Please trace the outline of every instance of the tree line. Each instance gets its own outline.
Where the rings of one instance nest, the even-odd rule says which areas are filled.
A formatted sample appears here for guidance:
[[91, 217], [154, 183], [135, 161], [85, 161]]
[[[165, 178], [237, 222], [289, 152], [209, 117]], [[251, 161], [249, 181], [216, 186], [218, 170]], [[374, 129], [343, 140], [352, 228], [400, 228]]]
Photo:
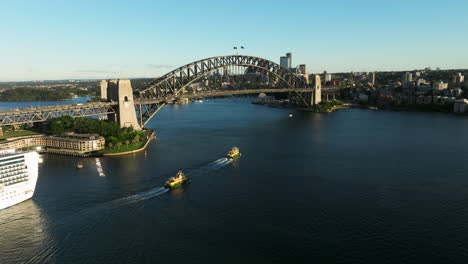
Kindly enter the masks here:
[[52, 89], [42, 88], [22, 87], [11, 89], [6, 90], [0, 93], [0, 101], [50, 101], [67, 100], [71, 99], [73, 94], [75, 94], [78, 96], [96, 96], [98, 92], [97, 86], [90, 89], [86, 90], [75, 88], [58, 88]]
[[118, 123], [106, 120], [102, 120], [87, 118], [73, 118], [69, 116], [65, 116], [61, 117], [55, 118], [49, 120], [45, 128], [45, 133], [51, 135], [62, 135], [67, 132], [72, 132], [82, 134], [98, 134], [105, 137], [107, 147], [111, 148], [120, 146], [124, 144], [129, 146], [130, 142], [134, 144], [146, 139], [147, 131], [135, 131], [132, 127], [120, 128]]

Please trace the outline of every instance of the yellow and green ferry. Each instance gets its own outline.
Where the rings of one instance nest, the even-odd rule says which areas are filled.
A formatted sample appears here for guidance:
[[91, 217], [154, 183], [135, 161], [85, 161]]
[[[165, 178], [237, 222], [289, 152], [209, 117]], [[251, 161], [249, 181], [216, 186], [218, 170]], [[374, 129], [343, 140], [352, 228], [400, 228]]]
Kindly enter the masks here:
[[180, 187], [184, 184], [188, 182], [188, 179], [181, 170], [176, 175], [175, 177], [172, 177], [168, 180], [166, 182], [164, 186], [167, 188], [172, 189]]
[[228, 152], [227, 157], [228, 158], [234, 159], [235, 158], [239, 157], [241, 155], [240, 151], [238, 147], [233, 147], [231, 151]]

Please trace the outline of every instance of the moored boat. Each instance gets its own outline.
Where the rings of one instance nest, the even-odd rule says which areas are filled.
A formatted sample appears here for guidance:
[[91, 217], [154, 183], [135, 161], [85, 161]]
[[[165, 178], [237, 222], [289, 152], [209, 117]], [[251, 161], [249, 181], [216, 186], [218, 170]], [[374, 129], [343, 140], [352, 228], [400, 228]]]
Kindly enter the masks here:
[[166, 182], [164, 186], [167, 188], [171, 189], [180, 187], [187, 182], [188, 182], [188, 179], [181, 170], [176, 175], [175, 177], [172, 177], [168, 180]]
[[241, 155], [240, 151], [238, 147], [234, 147], [227, 153], [227, 157], [233, 159], [239, 157]]

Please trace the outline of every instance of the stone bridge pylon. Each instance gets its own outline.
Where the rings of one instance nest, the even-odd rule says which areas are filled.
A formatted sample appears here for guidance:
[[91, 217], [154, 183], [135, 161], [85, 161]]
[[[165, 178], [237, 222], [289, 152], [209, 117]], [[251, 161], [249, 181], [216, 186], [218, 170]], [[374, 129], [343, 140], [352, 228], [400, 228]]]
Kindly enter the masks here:
[[108, 118], [112, 121], [118, 122], [122, 128], [125, 127], [132, 127], [136, 130], [141, 130], [141, 127], [138, 121], [135, 108], [135, 104], [133, 95], [133, 91], [130, 80], [126, 79], [113, 79], [111, 80], [102, 80], [100, 84], [101, 86], [101, 99], [113, 101], [118, 103], [118, 104], [115, 110], [115, 114], [109, 114]]

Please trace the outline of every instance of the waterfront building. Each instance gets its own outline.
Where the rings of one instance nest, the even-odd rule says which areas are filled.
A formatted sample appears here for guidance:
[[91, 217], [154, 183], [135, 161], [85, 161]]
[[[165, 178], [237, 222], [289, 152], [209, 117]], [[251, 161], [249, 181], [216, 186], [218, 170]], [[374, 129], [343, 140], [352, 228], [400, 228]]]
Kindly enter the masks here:
[[434, 89], [433, 86], [427, 84], [423, 84], [418, 86], [417, 86], [416, 90], [417, 92], [421, 92], [425, 93]]
[[466, 99], [457, 99], [459, 100], [455, 100], [454, 107], [454, 112], [457, 113], [466, 113], [468, 110], [468, 100]]
[[288, 64], [288, 68], [292, 68], [292, 53], [288, 52], [290, 53], [286, 53], [287, 60]]
[[368, 100], [369, 98], [369, 96], [367, 94], [361, 93], [358, 95], [358, 99], [361, 100]]
[[443, 81], [440, 81], [433, 84], [433, 89], [436, 90], [444, 90], [448, 88], [448, 83], [444, 83]]
[[417, 87], [422, 86], [429, 85], [431, 84], [424, 79], [417, 79], [416, 84]]
[[332, 79], [332, 75], [325, 72], [324, 78], [325, 80], [325, 82], [330, 82]]
[[454, 88], [456, 89], [445, 89], [443, 92], [444, 95], [450, 97], [456, 97], [460, 96], [463, 92], [463, 90], [459, 88]]
[[464, 77], [461, 73], [457, 73], [455, 77], [454, 78], [454, 83], [456, 87], [461, 87], [464, 82]]
[[425, 96], [424, 99], [424, 104], [431, 104], [433, 101], [433, 97], [431, 96]]
[[104, 149], [105, 145], [105, 141], [104, 137], [94, 134], [81, 134], [67, 133], [62, 136], [47, 136], [41, 135], [29, 136], [13, 139], [8, 139], [4, 142], [0, 144], [0, 149], [20, 149], [40, 146], [45, 148], [45, 152], [59, 153], [77, 155], [86, 155], [92, 152]]

